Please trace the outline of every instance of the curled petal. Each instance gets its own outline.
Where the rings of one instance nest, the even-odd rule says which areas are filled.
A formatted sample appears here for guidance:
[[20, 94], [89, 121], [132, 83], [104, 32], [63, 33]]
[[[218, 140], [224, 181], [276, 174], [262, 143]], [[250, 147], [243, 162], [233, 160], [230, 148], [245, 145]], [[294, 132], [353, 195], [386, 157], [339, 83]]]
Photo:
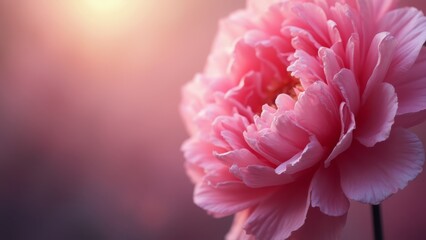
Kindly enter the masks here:
[[342, 68], [343, 63], [339, 56], [338, 56], [330, 49], [323, 47], [319, 49], [319, 55], [322, 59], [323, 67], [327, 82], [330, 84], [335, 77], [336, 75]]
[[306, 146], [304, 150], [299, 153], [295, 155], [290, 159], [284, 162], [278, 166], [275, 170], [276, 174], [292, 174], [300, 172], [313, 166], [320, 161], [324, 153], [324, 149], [318, 141], [318, 140], [312, 137], [310, 143]]
[[230, 172], [239, 177], [240, 177], [243, 182], [248, 186], [254, 188], [258, 188], [284, 185], [294, 181], [296, 179], [292, 175], [286, 174], [277, 174], [272, 167], [255, 165], [240, 168], [234, 165], [230, 170]]
[[365, 102], [375, 90], [377, 85], [381, 84], [385, 79], [395, 51], [396, 43], [394, 37], [387, 32], [382, 32], [377, 34], [372, 41], [370, 48], [368, 51], [364, 72], [363, 81], [367, 81], [360, 86], [365, 88], [362, 97], [362, 101]]
[[345, 103], [342, 103], [340, 107], [341, 127], [342, 131], [341, 132], [340, 138], [336, 145], [335, 145], [333, 149], [326, 160], [324, 162], [324, 166], [326, 167], [330, 166], [331, 162], [340, 154], [349, 148], [352, 142], [353, 138], [353, 130], [354, 132], [356, 126], [355, 123], [355, 118], [352, 112], [350, 112], [350, 111]]
[[341, 95], [345, 101], [349, 108], [352, 113], [357, 114], [360, 106], [360, 92], [358, 84], [352, 71], [351, 71], [347, 69], [341, 69], [334, 77], [332, 83], [335, 86], [339, 89]]

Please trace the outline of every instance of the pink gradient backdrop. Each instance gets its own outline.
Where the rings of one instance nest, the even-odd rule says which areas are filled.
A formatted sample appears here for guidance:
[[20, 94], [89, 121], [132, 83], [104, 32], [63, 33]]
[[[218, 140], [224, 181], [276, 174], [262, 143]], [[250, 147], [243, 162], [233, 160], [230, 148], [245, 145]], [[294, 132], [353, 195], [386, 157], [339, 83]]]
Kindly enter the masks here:
[[[41, 0], [0, 0], [0, 239], [222, 239], [229, 227], [231, 219], [213, 219], [192, 203], [192, 185], [185, 175], [180, 145], [187, 136], [178, 113], [181, 86], [202, 69], [217, 27], [217, 20], [244, 6], [244, 1], [208, 0], [128, 0], [134, 4], [125, 21], [115, 25], [105, 19], [100, 22], [78, 7], [72, 8], [69, 1]], [[424, 173], [404, 190], [384, 202], [383, 211], [386, 239], [426, 239], [426, 177]], [[353, 203], [344, 234], [344, 239], [372, 239], [369, 206]], [[426, 124], [415, 129], [426, 142]], [[426, 8], [424, 1], [407, 0], [401, 2], [413, 4]]]

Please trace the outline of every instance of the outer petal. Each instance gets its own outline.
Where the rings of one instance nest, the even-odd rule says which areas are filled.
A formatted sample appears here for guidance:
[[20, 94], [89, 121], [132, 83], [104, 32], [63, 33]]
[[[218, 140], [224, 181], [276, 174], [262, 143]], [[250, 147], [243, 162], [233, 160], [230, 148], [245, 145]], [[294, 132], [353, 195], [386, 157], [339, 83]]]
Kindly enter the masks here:
[[292, 232], [300, 228], [304, 224], [310, 201], [309, 198], [309, 189], [308, 182], [300, 183], [287, 185], [280, 189], [272, 196], [261, 203], [259, 205], [250, 216], [245, 227], [247, 233], [255, 235], [257, 239], [264, 239], [279, 240], [288, 238]]
[[255, 240], [254, 236], [246, 234], [245, 229], [244, 231], [243, 227], [250, 213], [250, 210], [245, 210], [241, 212], [240, 212], [235, 215], [234, 220], [232, 226], [230, 230], [225, 237], [225, 240]]
[[182, 99], [180, 106], [180, 113], [183, 119], [188, 132], [191, 134], [195, 134], [198, 130], [198, 127], [194, 119], [196, 118], [198, 113], [202, 110], [203, 106], [205, 103], [203, 98], [203, 94], [206, 95], [206, 90], [202, 80], [201, 79], [201, 75], [196, 75], [192, 81], [188, 83], [183, 87], [181, 91]]
[[279, 0], [265, 0], [261, 1], [255, 0], [248, 0], [247, 3], [247, 8], [255, 13], [261, 13], [265, 11], [272, 5], [275, 3], [280, 2]]
[[390, 32], [395, 38], [398, 44], [390, 68], [391, 73], [402, 72], [409, 70], [414, 63], [421, 48], [426, 40], [426, 17], [418, 10], [414, 8], [400, 8], [386, 14], [381, 20], [379, 24], [379, 31], [383, 31]]
[[300, 229], [293, 233], [290, 239], [292, 240], [309, 239], [313, 239], [313, 235], [315, 240], [334, 240], [341, 239], [340, 235], [346, 222], [346, 214], [342, 216], [336, 217], [329, 216], [323, 213], [317, 208], [310, 208], [308, 212], [307, 218], [304, 225]]
[[426, 76], [425, 72], [426, 66], [426, 49], [423, 49], [420, 53], [418, 58], [416, 62], [411, 69], [407, 72], [401, 75], [393, 84], [398, 95], [398, 110], [397, 114], [399, 115], [418, 112], [426, 109]]
[[392, 194], [403, 188], [421, 172], [425, 157], [423, 146], [417, 136], [407, 130], [397, 128], [392, 131], [390, 136], [386, 141], [382, 142], [371, 148], [366, 147], [358, 143], [354, 142], [351, 148], [341, 155], [338, 164], [339, 164], [342, 189], [347, 197], [354, 200], [370, 204], [378, 204]]
[[203, 181], [204, 175], [205, 174], [204, 170], [200, 167], [194, 164], [187, 161], [184, 166], [185, 166], [185, 168], [186, 172], [192, 183], [197, 184]]
[[233, 214], [248, 208], [254, 206], [270, 195], [272, 189], [258, 188], [248, 188], [244, 183], [236, 181], [230, 181], [228, 182], [221, 183], [215, 186], [206, 182], [197, 185], [194, 192], [194, 200], [195, 204], [217, 217], [221, 217]]
[[398, 116], [396, 116], [395, 121], [395, 125], [399, 127], [409, 128], [419, 124], [425, 121], [426, 119], [426, 110], [424, 110], [419, 112], [406, 114]]
[[330, 216], [341, 216], [346, 214], [349, 208], [349, 201], [342, 191], [339, 180], [340, 178], [338, 170], [334, 167], [324, 168], [320, 167], [314, 176], [312, 182], [311, 186], [312, 190], [311, 197], [312, 207], [319, 207], [322, 212]]
[[354, 133], [357, 140], [367, 147], [372, 147], [377, 143], [386, 140], [390, 133], [394, 120], [398, 106], [397, 103], [397, 97], [393, 86], [387, 83], [383, 83], [375, 88], [374, 94], [371, 94], [362, 107], [356, 119], [357, 129]]
[[188, 162], [197, 166], [201, 168], [205, 171], [213, 171], [219, 169], [223, 167], [223, 163], [217, 160], [213, 153], [216, 150], [214, 146], [201, 140], [195, 138], [191, 138], [184, 142], [181, 148], [187, 161]]
[[235, 41], [243, 35], [247, 31], [253, 28], [253, 26], [249, 19], [251, 15], [246, 12], [248, 11], [237, 11], [229, 16], [228, 18], [222, 20], [219, 25], [220, 30], [219, 30], [214, 42], [211, 53], [208, 59], [204, 72], [208, 76], [215, 77], [219, 77], [223, 76], [227, 74], [227, 68], [232, 56], [232, 52], [234, 48]]
[[419, 112], [420, 111], [426, 109], [426, 74], [423, 78], [419, 79], [414, 79], [410, 82], [403, 85], [397, 86], [399, 107], [398, 110], [398, 115], [409, 113]]
[[382, 0], [380, 1], [368, 1], [373, 7], [374, 11], [373, 12], [376, 19], [381, 19], [384, 14], [396, 6], [398, 6], [397, 5], [399, 1], [397, 0]]

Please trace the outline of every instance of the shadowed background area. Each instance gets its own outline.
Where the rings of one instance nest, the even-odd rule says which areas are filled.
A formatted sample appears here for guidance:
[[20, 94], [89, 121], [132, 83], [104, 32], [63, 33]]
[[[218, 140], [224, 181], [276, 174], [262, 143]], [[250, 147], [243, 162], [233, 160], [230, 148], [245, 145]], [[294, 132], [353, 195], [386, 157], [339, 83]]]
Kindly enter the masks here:
[[[203, 67], [217, 28], [217, 20], [244, 6], [244, 1], [208, 0], [65, 0], [61, 1], [49, 0], [0, 0], [0, 239], [223, 239], [233, 219], [214, 219], [192, 203], [192, 185], [185, 174], [180, 145], [187, 136], [178, 112], [181, 86]], [[425, 239], [426, 193], [426, 177], [423, 173], [404, 190], [384, 202], [382, 210], [386, 239]], [[344, 233], [344, 239], [373, 239], [369, 206], [353, 203]], [[426, 141], [426, 125], [416, 128], [417, 133]], [[419, 0], [417, 6], [426, 8], [425, 4]], [[403, 4], [417, 4], [408, 0]]]

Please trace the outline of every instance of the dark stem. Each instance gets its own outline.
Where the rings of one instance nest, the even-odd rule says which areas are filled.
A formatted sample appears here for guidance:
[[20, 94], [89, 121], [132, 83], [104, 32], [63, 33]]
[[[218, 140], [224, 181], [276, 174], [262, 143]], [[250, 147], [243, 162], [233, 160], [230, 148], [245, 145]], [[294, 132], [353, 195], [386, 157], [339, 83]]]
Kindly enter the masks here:
[[374, 239], [377, 240], [383, 240], [383, 235], [381, 217], [380, 204], [376, 205], [371, 205], [372, 207], [373, 220], [374, 228]]

